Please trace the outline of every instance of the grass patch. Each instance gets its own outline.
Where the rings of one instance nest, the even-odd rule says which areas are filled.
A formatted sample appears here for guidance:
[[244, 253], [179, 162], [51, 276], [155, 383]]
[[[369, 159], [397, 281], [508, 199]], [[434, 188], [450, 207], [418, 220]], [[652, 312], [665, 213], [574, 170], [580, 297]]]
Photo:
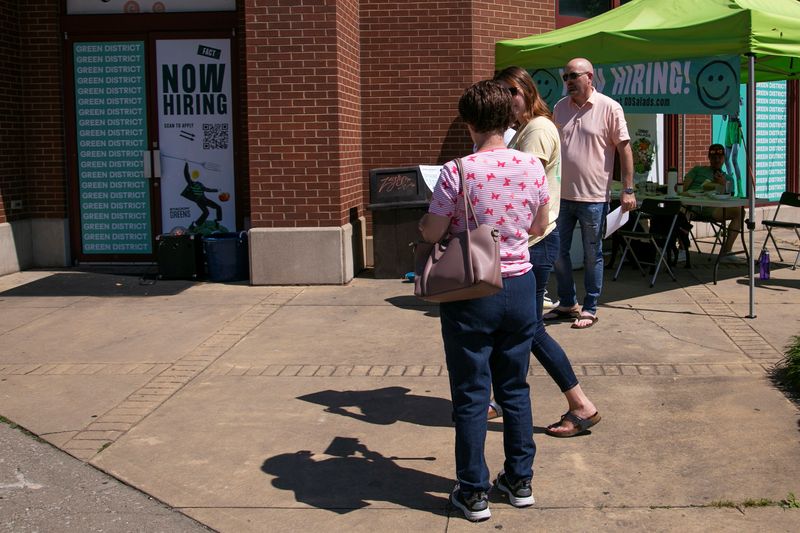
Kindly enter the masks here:
[[781, 501], [781, 507], [788, 508], [800, 508], [800, 501], [798, 500], [793, 492], [790, 492], [787, 497], [787, 498]]
[[774, 506], [779, 504], [779, 502], [775, 502], [772, 500], [764, 498], [758, 499], [747, 499], [742, 502], [741, 507], [767, 507]]
[[784, 357], [779, 360], [772, 368], [769, 373], [770, 378], [774, 385], [786, 395], [789, 400], [800, 406], [800, 335], [795, 335], [790, 340], [785, 349]]
[[800, 392], [800, 336], [793, 336], [786, 348], [784, 359], [778, 362], [778, 366], [782, 369], [782, 376], [785, 382], [792, 387], [796, 392]]
[[720, 500], [711, 502], [706, 506], [717, 508], [738, 508], [737, 503], [730, 500]]
[[792, 492], [789, 492], [787, 498], [777, 501], [766, 498], [748, 499], [738, 502], [730, 500], [721, 500], [713, 501], [701, 507], [724, 508], [733, 508], [741, 511], [746, 508], [772, 507], [791, 508], [800, 508], [800, 502]]

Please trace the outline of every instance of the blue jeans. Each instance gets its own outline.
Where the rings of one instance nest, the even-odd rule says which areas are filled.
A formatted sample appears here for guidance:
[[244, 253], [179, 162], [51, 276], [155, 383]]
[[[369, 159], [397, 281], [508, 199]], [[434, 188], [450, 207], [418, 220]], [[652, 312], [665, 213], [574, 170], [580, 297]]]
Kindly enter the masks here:
[[535, 357], [563, 392], [574, 387], [579, 383], [566, 354], [559, 344], [548, 334], [544, 326], [543, 315], [543, 299], [550, 273], [558, 256], [560, 247], [560, 236], [557, 228], [529, 249], [533, 272], [536, 279], [536, 295], [537, 321], [531, 349]]
[[570, 253], [573, 233], [576, 223], [580, 222], [584, 253], [584, 281], [585, 295], [582, 308], [588, 313], [596, 314], [598, 302], [602, 287], [603, 267], [602, 242], [606, 216], [608, 212], [608, 202], [579, 202], [562, 199], [557, 225], [560, 236], [561, 250], [555, 268], [560, 306], [569, 307], [576, 305], [577, 301], [576, 288], [574, 283]]
[[487, 428], [487, 411], [492, 388], [494, 388], [495, 400], [503, 410], [504, 451], [505, 455], [504, 469], [511, 483], [532, 477], [532, 465], [536, 449], [533, 439], [533, 426], [529, 386], [527, 379], [531, 344], [537, 319], [535, 301], [529, 296], [536, 292], [536, 279], [530, 271], [524, 275], [503, 279], [503, 289], [494, 295], [478, 299], [440, 304], [441, 326], [450, 384], [456, 435], [455, 444], [456, 474], [462, 490], [468, 495], [478, 491], [488, 491], [491, 486], [484, 451]]

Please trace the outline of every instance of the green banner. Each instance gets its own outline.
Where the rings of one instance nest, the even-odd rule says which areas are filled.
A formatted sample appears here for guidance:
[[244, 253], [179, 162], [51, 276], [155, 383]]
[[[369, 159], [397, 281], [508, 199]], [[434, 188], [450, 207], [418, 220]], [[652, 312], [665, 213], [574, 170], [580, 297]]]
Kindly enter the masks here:
[[[787, 85], [785, 81], [756, 83], [756, 162], [755, 167], [756, 197], [777, 201], [786, 189], [787, 159]], [[741, 197], [746, 197], [746, 143], [747, 121], [746, 110], [747, 94], [746, 85], [741, 85], [739, 93], [741, 105], [737, 113], [713, 116], [712, 125], [712, 142], [723, 144], [726, 152], [725, 171], [735, 177], [736, 194]]]
[[143, 154], [146, 149], [147, 135], [144, 42], [83, 42], [74, 44], [74, 75], [78, 157], [78, 178], [82, 250], [84, 254], [151, 254], [152, 250], [149, 181], [145, 179]]
[[[647, 62], [595, 65], [594, 86], [602, 93], [617, 100], [623, 107], [626, 113], [703, 114], [735, 113], [739, 103], [739, 56], [720, 56], [701, 58]], [[530, 71], [540, 93], [551, 109], [560, 98], [566, 96], [566, 87], [562, 80], [563, 68], [557, 69], [534, 69]]]

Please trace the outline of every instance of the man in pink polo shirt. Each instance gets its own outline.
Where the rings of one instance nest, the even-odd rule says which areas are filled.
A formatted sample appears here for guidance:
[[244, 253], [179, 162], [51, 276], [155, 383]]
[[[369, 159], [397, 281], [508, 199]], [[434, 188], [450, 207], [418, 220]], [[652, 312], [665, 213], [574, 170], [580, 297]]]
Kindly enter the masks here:
[[[554, 121], [559, 129], [561, 140], [562, 171], [560, 212], [557, 221], [561, 248], [559, 257], [555, 264], [555, 274], [558, 286], [559, 306], [545, 315], [545, 319], [575, 318], [572, 328], [581, 329], [592, 326], [597, 320], [597, 306], [602, 286], [603, 270], [602, 240], [613, 174], [615, 149], [619, 154], [622, 185], [621, 204], [626, 211], [636, 207], [633, 185], [633, 160], [628, 130], [622, 107], [614, 100], [595, 90], [592, 84], [594, 74], [592, 64], [585, 58], [575, 58], [567, 64], [562, 75], [568, 94], [554, 106]], [[584, 252], [584, 279], [585, 295], [582, 307], [578, 305], [570, 255], [574, 227], [579, 220]]]

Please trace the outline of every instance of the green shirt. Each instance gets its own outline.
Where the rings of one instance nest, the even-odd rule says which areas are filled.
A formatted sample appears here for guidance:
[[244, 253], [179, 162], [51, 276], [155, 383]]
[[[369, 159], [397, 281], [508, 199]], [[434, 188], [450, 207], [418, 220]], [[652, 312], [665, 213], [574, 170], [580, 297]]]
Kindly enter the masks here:
[[[687, 190], [692, 191], [696, 191], [703, 192], [703, 183], [707, 180], [714, 182], [713, 171], [709, 166], [695, 166], [685, 176], [684, 181], [691, 178], [692, 182]], [[731, 183], [731, 190], [733, 190], [733, 176], [723, 172], [727, 181]]]

